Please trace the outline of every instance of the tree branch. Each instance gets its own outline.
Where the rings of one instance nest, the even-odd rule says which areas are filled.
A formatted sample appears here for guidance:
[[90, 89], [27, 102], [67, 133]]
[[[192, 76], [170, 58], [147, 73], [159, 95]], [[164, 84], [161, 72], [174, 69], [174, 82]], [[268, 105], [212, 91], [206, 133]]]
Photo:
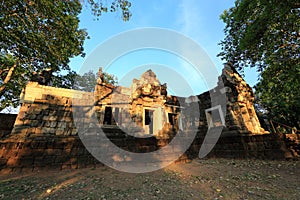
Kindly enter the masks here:
[[17, 61], [9, 70], [8, 73], [5, 78], [2, 85], [0, 87], [0, 98], [3, 94], [5, 89], [8, 82], [10, 81], [14, 71], [17, 65]]

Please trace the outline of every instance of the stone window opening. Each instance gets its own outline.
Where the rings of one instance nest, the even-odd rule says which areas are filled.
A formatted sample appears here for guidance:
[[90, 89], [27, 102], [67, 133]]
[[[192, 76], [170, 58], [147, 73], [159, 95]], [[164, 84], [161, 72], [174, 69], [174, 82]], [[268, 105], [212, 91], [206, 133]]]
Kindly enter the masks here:
[[208, 128], [216, 127], [221, 126], [225, 126], [225, 121], [222, 109], [221, 110], [221, 105], [219, 105], [205, 110], [206, 117], [208, 126]]
[[171, 123], [169, 124], [173, 126], [176, 125], [177, 127], [178, 123], [178, 114], [174, 113], [168, 113], [168, 122]]
[[172, 113], [168, 113], [168, 120], [169, 124], [172, 126], [173, 130], [174, 128], [178, 128], [178, 114]]

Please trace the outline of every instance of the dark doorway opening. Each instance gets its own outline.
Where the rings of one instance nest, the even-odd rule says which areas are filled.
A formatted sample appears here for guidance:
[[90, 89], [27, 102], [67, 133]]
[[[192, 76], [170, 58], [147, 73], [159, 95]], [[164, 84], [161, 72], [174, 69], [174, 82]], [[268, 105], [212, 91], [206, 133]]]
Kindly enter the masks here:
[[173, 128], [177, 128], [178, 126], [177, 114], [172, 113], [168, 113], [168, 120], [170, 124], [172, 127]]
[[153, 110], [145, 109], [145, 117], [144, 115], [145, 119], [145, 125], [148, 126], [149, 126], [149, 134], [153, 134]]
[[112, 109], [112, 107], [105, 107], [104, 120], [103, 124], [111, 125], [116, 123], [115, 122], [113, 118]]

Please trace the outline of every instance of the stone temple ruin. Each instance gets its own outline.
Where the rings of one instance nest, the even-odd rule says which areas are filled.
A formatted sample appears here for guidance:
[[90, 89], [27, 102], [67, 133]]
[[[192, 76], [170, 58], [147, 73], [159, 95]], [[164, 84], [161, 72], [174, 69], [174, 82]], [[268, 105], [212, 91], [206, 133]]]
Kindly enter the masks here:
[[[169, 95], [167, 93], [167, 83], [161, 84], [152, 70], [148, 70], [141, 76], [139, 80], [134, 79], [130, 88], [119, 86], [115, 86], [103, 83], [101, 79], [101, 70], [100, 68], [99, 76], [95, 90], [95, 99], [99, 121], [100, 125], [114, 125], [125, 128], [129, 125], [136, 125], [136, 131], [143, 134], [159, 135], [162, 131], [167, 129], [184, 130], [188, 129], [188, 124], [194, 123], [207, 127], [212, 123], [208, 115], [215, 110], [211, 109], [210, 94], [206, 93], [198, 96], [191, 96], [186, 98]], [[221, 78], [225, 82], [225, 86], [222, 90], [226, 92], [228, 104], [227, 109], [226, 121], [220, 121], [220, 123], [214, 122], [214, 126], [225, 126], [230, 130], [236, 130], [245, 131], [252, 134], [266, 134], [267, 132], [261, 127], [253, 106], [254, 96], [252, 89], [249, 86], [233, 68], [226, 66], [223, 70]], [[192, 102], [200, 107], [200, 111], [202, 111], [200, 120], [196, 116], [194, 120], [199, 120], [192, 122], [191, 116], [181, 116], [181, 110], [189, 107]], [[183, 124], [183, 118], [185, 118], [185, 122]], [[214, 90], [218, 89], [219, 85]]]
[[[253, 106], [254, 96], [252, 89], [236, 71], [232, 66], [226, 64], [219, 78], [219, 82], [215, 88], [199, 95], [186, 98], [174, 96], [167, 94], [167, 84], [161, 84], [154, 73], [150, 70], [146, 71], [139, 79], [134, 79], [130, 88], [103, 83], [102, 69], [99, 70], [97, 84], [94, 92], [85, 92], [42, 85], [37, 82], [29, 82], [21, 95], [22, 105], [11, 132], [0, 140], [0, 169], [8, 171], [19, 171], [25, 169], [36, 170], [46, 168], [79, 168], [93, 166], [101, 164], [90, 153], [85, 147], [79, 137], [81, 129], [76, 126], [76, 122], [83, 121], [88, 122], [84, 129], [98, 131], [89, 124], [90, 117], [84, 114], [89, 113], [96, 118], [97, 122], [108, 138], [117, 146], [125, 150], [138, 153], [155, 151], [166, 146], [179, 131], [188, 132], [196, 129], [197, 133], [195, 138], [187, 151], [178, 158], [177, 162], [184, 162], [197, 157], [208, 129], [222, 127], [222, 133], [217, 143], [207, 157], [254, 158], [261, 158], [276, 159], [289, 158], [293, 156], [287, 149], [282, 139], [278, 135], [267, 132], [261, 126]], [[211, 98], [225, 93], [226, 106], [225, 111], [219, 107], [217, 101], [215, 105]], [[107, 157], [114, 159], [114, 155], [110, 155], [108, 150]], [[94, 109], [88, 109], [91, 101]], [[79, 108], [84, 112], [74, 112]], [[189, 109], [188, 115], [183, 114]], [[193, 114], [193, 110], [200, 111]]]

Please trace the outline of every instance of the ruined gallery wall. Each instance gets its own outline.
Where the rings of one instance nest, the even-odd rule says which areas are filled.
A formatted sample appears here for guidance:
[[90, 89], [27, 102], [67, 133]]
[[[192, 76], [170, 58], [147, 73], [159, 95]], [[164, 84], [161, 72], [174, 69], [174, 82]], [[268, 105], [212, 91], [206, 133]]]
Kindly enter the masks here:
[[206, 111], [215, 105], [222, 103], [216, 101], [222, 101], [222, 97], [226, 92], [226, 107], [224, 124], [217, 119], [213, 122], [217, 125], [211, 128], [217, 128], [221, 125], [223, 127], [221, 136], [211, 152], [208, 155], [208, 157], [246, 158], [280, 159], [293, 158], [291, 152], [287, 147], [284, 141], [283, 135], [271, 134], [267, 132], [261, 127], [253, 106], [254, 96], [252, 89], [241, 77], [236, 71], [229, 66], [225, 66], [218, 82], [217, 86], [210, 91], [201, 94], [188, 105], [184, 107], [199, 107], [200, 112], [198, 132], [194, 141], [186, 153], [191, 158], [196, 158], [203, 142], [209, 125]]
[[[196, 117], [197, 123], [199, 123], [199, 129], [204, 135], [210, 125], [207, 123], [211, 123], [215, 126], [224, 126], [223, 132], [232, 131], [237, 131], [242, 134], [260, 135], [261, 134], [270, 134], [262, 128], [255, 111], [254, 106], [254, 94], [252, 89], [238, 73], [230, 65], [225, 65], [221, 75], [218, 78], [218, 82], [216, 87], [208, 91], [196, 96], [189, 97], [187, 102], [191, 102], [182, 106], [189, 108], [190, 107], [191, 112], [197, 108], [199, 108], [200, 116], [196, 116], [196, 112], [192, 118]], [[219, 115], [224, 115], [224, 122], [216, 115], [210, 120], [208, 116], [208, 110], [211, 112], [219, 112]], [[222, 105], [222, 109], [218, 109], [218, 105]]]
[[[78, 130], [74, 123], [73, 113], [77, 106], [82, 111], [89, 108], [91, 100], [94, 101], [94, 94], [83, 92], [40, 85], [34, 82], [30, 82], [27, 86], [22, 97], [23, 101], [22, 105], [11, 134], [0, 140], [0, 170], [6, 172], [28, 170], [38, 170], [47, 168], [56, 169], [67, 169], [74, 168], [94, 167], [101, 164], [91, 155], [82, 143], [78, 135]], [[159, 141], [153, 137], [146, 139], [138, 139], [132, 136], [126, 136], [120, 129], [114, 128], [103, 128], [107, 136], [114, 144], [124, 149], [135, 152], [147, 152], [156, 150], [165, 145], [165, 141]], [[89, 112], [83, 112], [76, 116], [78, 121], [83, 121], [88, 122], [89, 118], [85, 115]], [[98, 131], [88, 126], [83, 128], [89, 132]], [[184, 155], [178, 161], [184, 161], [188, 158]]]
[[223, 67], [222, 73], [219, 79], [221, 79], [224, 86], [223, 90], [226, 92], [227, 110], [226, 112], [228, 117], [227, 122], [227, 127], [233, 129], [247, 130], [250, 134], [267, 134], [267, 132], [262, 128], [255, 111], [254, 106], [254, 93], [252, 89], [235, 69], [229, 64], [228, 64]]

